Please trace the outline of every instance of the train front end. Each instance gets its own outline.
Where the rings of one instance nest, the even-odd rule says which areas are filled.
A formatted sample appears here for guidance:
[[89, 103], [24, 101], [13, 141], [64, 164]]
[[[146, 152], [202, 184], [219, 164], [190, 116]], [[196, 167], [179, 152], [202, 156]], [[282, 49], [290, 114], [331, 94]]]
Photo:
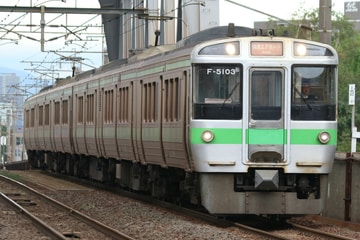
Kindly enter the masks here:
[[337, 73], [338, 57], [336, 51], [330, 46], [315, 42], [303, 40], [270, 36], [234, 38], [210, 41], [196, 46], [192, 53], [191, 111], [190, 116], [189, 141], [195, 170], [199, 173], [202, 205], [212, 214], [273, 214], [280, 215], [319, 214], [324, 207], [328, 184], [327, 179], [332, 167], [336, 149], [337, 135]]

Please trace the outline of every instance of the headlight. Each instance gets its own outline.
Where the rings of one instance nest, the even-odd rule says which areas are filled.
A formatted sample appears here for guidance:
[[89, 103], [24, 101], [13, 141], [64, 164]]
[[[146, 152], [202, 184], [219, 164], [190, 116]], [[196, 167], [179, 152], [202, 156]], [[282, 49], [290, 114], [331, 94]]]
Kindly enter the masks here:
[[329, 133], [327, 132], [320, 132], [318, 136], [319, 141], [324, 144], [328, 143], [330, 141], [331, 137]]
[[226, 53], [230, 55], [235, 55], [237, 52], [237, 50], [234, 44], [231, 43], [227, 44], [226, 45], [225, 50], [226, 48]]
[[207, 143], [211, 142], [214, 138], [214, 136], [213, 132], [209, 130], [205, 130], [202, 134], [202, 136], [201, 136], [203, 141]]
[[307, 49], [305, 45], [303, 44], [295, 44], [295, 55], [298, 56], [305, 56], [307, 52]]
[[240, 53], [240, 45], [238, 41], [233, 41], [231, 42], [223, 43], [210, 45], [205, 47], [200, 50], [198, 54], [201, 55], [239, 55]]

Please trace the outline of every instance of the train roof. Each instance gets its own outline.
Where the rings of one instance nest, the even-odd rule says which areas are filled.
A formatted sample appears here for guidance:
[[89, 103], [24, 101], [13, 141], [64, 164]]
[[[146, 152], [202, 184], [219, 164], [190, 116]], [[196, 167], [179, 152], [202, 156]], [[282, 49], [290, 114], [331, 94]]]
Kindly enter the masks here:
[[80, 73], [73, 77], [69, 77], [62, 79], [57, 80], [54, 86], [48, 86], [39, 91], [42, 92], [52, 89], [52, 88], [62, 86], [69, 83], [79, 81], [86, 78], [106, 72], [128, 63], [133, 63], [158, 55], [160, 55], [179, 49], [193, 46], [199, 43], [215, 39], [219, 39], [231, 37], [239, 37], [252, 36], [254, 30], [246, 27], [234, 26], [230, 24], [229, 26], [222, 26], [210, 28], [194, 34], [180, 41], [176, 44], [162, 45], [158, 46], [154, 46], [146, 49], [142, 49], [138, 51], [127, 59], [122, 59], [116, 60], [104, 65], [100, 66], [99, 68], [93, 69]]
[[180, 48], [180, 47], [193, 46], [199, 43], [215, 39], [219, 39], [233, 37], [240, 37], [253, 36], [253, 29], [251, 28], [236, 26], [229, 24], [229, 26], [222, 26], [211, 28], [201, 31], [181, 40], [177, 43], [177, 47]]
[[176, 49], [176, 45], [172, 44], [168, 44], [170, 45], [164, 45], [153, 47], [148, 48], [141, 52], [130, 57], [129, 56], [128, 62], [131, 63], [139, 61], [154, 56], [168, 52], [173, 50]]
[[100, 66], [99, 68], [93, 69], [80, 73], [73, 77], [69, 77], [62, 79], [57, 80], [54, 86], [48, 86], [42, 89], [40, 92], [44, 92], [67, 84], [75, 82], [97, 75], [103, 74], [125, 65], [138, 62], [152, 57], [159, 56], [163, 56], [172, 52], [182, 49], [191, 48], [198, 44], [206, 42], [211, 40], [231, 38], [240, 37], [247, 37], [254, 36], [254, 29], [245, 27], [237, 26], [231, 23], [227, 26], [220, 26], [207, 29], [197, 33], [191, 35], [181, 40], [175, 44], [163, 45], [158, 46], [154, 46], [144, 49], [138, 49], [132, 53], [135, 53], [127, 59], [123, 59], [115, 60], [107, 64]]

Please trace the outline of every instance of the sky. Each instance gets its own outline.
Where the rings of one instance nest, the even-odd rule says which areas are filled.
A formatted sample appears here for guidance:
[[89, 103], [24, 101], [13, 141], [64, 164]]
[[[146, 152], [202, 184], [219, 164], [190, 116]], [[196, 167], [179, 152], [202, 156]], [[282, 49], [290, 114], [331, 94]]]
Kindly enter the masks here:
[[[77, 51], [84, 49], [92, 53], [80, 55], [84, 59], [85, 65], [81, 65], [83, 71], [101, 65], [102, 61], [100, 52], [104, 44], [103, 39], [91, 33], [99, 30], [98, 26], [101, 26], [101, 17], [93, 19], [89, 16], [82, 15], [62, 16], [56, 17], [45, 14], [46, 23], [56, 25], [64, 22], [64, 17], [69, 26], [82, 24], [95, 26], [93, 28], [85, 30], [86, 34], [81, 36], [81, 28], [70, 27], [75, 34], [70, 34], [67, 38], [61, 37], [55, 40], [45, 42], [44, 52], [42, 53], [39, 41], [40, 37], [40, 33], [33, 34], [23, 33], [24, 36], [31, 36], [34, 40], [29, 40], [25, 37], [20, 37], [12, 33], [5, 33], [1, 30], [0, 37], [0, 74], [14, 71], [14, 70], [23, 72], [21, 77], [24, 82], [36, 78], [42, 78], [45, 82], [54, 77], [43, 73], [48, 69], [43, 69], [46, 63], [51, 63], [51, 67], [59, 72], [54, 71], [55, 77], [67, 75], [71, 75], [71, 61], [60, 64], [58, 60], [65, 56], [69, 56], [69, 51]], [[283, 19], [291, 19], [292, 14], [301, 8], [306, 9], [313, 9], [319, 7], [319, 0], [233, 0], [233, 1], [268, 14], [276, 16]], [[233, 4], [225, 0], [220, 0], [220, 25], [227, 25], [230, 21], [239, 26], [253, 27], [253, 21], [265, 21], [269, 20], [269, 16], [258, 13], [248, 9]], [[78, 7], [82, 8], [95, 7], [99, 7], [98, 0], [66, 0], [65, 3], [58, 0], [12, 0], [0, 5], [15, 6], [29, 6], [30, 2], [34, 5], [39, 6], [43, 4], [49, 7]], [[29, 23], [40, 24], [39, 14], [28, 14], [22, 17], [17, 17], [24, 14], [16, 14], [0, 12], [0, 28], [13, 29], [11, 25], [7, 26], [6, 23], [12, 22], [15, 25], [19, 23]], [[344, 4], [345, 0], [332, 0], [333, 10], [342, 13], [344, 12]], [[54, 35], [45, 35], [45, 39], [48, 40], [52, 38], [58, 30], [47, 27], [47, 31], [53, 31]], [[86, 43], [79, 41], [70, 41], [81, 39], [92, 39]], [[58, 54], [53, 54], [55, 50]], [[32, 69], [37, 69], [35, 73]], [[82, 48], [78, 48], [81, 44]], [[79, 55], [71, 55], [77, 57]]]
[[[83, 50], [95, 53], [81, 54], [81, 56], [84, 60], [85, 65], [75, 65], [85, 70], [98, 66], [102, 63], [101, 58], [101, 53], [103, 45], [103, 39], [92, 32], [101, 33], [101, 16], [93, 20], [94, 15], [73, 15], [45, 14], [46, 30], [44, 38], [45, 40], [44, 51], [41, 51], [41, 46], [40, 42], [41, 36], [39, 28], [41, 15], [38, 13], [16, 13], [0, 12], [0, 74], [15, 72], [21, 79], [21, 85], [37, 84], [37, 90], [54, 82], [54, 78], [69, 76], [71, 75], [72, 61], [61, 61], [62, 58], [67, 56], [80, 57], [80, 53], [74, 55], [73, 52]], [[99, 7], [98, 0], [9, 0], [11, 1], [1, 1], [1, 6], [37, 6], [73, 8], [76, 7], [82, 8]], [[73, 40], [79, 40], [79, 38], [84, 39], [92, 38], [89, 42], [81, 41], [70, 41]], [[74, 33], [64, 37], [67, 28]], [[33, 27], [25, 26], [30, 24], [38, 25]], [[93, 27], [85, 29], [84, 25]], [[52, 40], [50, 39], [57, 37], [59, 39]], [[47, 25], [52, 25], [58, 27], [51, 27]], [[13, 30], [7, 33], [5, 30]], [[54, 34], [47, 34], [48, 31]], [[29, 31], [35, 32], [37, 33], [29, 33]], [[83, 27], [75, 27], [79, 25]], [[32, 40], [28, 40], [29, 36]]]
[[[306, 9], [310, 9], [319, 8], [319, 0], [233, 0], [231, 1], [236, 2], [246, 6], [274, 16], [276, 16], [282, 19], [288, 20], [292, 18], [292, 14], [299, 10], [301, 8]], [[269, 16], [258, 13], [248, 9], [233, 4], [225, 0], [220, 0], [220, 24], [225, 25], [229, 22], [233, 22], [237, 25], [253, 27], [253, 21], [265, 21], [269, 20]], [[344, 13], [344, 2], [350, 2], [350, 0], [332, 0], [333, 11]]]

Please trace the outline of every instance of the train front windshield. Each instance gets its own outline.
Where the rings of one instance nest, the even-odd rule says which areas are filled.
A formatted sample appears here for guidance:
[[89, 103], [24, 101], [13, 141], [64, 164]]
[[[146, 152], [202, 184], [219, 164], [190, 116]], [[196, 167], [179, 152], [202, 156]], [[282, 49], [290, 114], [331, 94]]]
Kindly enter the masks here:
[[194, 94], [194, 119], [242, 119], [242, 73], [241, 75], [242, 70], [239, 65], [210, 65], [204, 64], [195, 66], [195, 75], [194, 88], [196, 91]]
[[331, 66], [294, 66], [292, 69], [292, 90], [291, 101], [292, 105], [291, 110], [291, 119], [294, 120], [330, 120], [328, 121], [335, 120], [336, 116], [336, 91], [335, 80], [336, 82], [335, 73], [335, 67]]

